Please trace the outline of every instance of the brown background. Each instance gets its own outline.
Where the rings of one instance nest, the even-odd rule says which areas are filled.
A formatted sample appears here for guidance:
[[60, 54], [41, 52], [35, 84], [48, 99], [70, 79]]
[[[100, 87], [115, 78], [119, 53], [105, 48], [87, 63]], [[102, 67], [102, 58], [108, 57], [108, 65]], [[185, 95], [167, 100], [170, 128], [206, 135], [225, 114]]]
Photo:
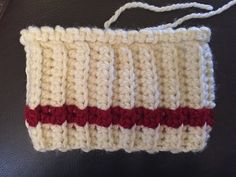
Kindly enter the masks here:
[[[213, 33], [210, 45], [214, 56], [216, 86], [217, 106], [215, 109], [215, 118], [216, 122], [213, 130], [206, 150], [201, 153], [183, 153], [175, 155], [168, 153], [160, 153], [153, 155], [142, 152], [128, 154], [122, 151], [112, 153], [108, 153], [103, 151], [95, 151], [86, 153], [76, 150], [64, 153], [58, 152], [39, 153], [33, 150], [23, 119], [23, 109], [25, 102], [25, 87], [26, 83], [25, 66], [25, 54], [23, 48], [19, 43], [19, 31], [24, 28], [30, 25], [35, 25], [39, 26], [46, 25], [52, 26], [61, 25], [65, 27], [74, 26], [96, 26], [102, 28], [104, 21], [108, 19], [118, 7], [129, 1], [123, 0], [93, 0], [12, 0], [9, 4], [3, 17], [0, 22], [0, 177], [9, 177], [72, 176], [97, 177], [131, 176], [140, 177], [138, 176], [185, 177], [189, 176], [194, 177], [236, 177], [236, 171], [236, 79], [236, 6], [226, 12], [210, 19], [194, 20], [183, 24], [184, 27], [205, 25], [211, 28]], [[196, 11], [195, 9], [184, 10], [159, 14], [138, 9], [125, 12], [113, 27], [126, 28], [132, 28], [152, 26], [170, 21], [185, 14]], [[147, 0], [146, 2], [160, 6], [180, 2], [186, 2], [188, 1], [164, 0]], [[199, 0], [198, 2], [209, 3], [217, 7], [229, 1]]]

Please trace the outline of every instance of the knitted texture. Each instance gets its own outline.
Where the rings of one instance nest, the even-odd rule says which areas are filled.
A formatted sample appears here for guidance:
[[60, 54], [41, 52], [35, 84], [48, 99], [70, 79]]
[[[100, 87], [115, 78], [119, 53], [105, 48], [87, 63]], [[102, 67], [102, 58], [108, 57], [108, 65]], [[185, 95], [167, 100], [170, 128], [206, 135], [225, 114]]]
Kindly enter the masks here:
[[109, 151], [123, 149], [128, 152], [143, 150], [152, 153], [160, 151], [183, 152], [202, 150], [206, 145], [213, 122], [212, 109], [215, 105], [214, 85], [212, 55], [208, 43], [210, 39], [210, 30], [205, 27], [181, 28], [177, 29], [149, 30], [103, 30], [95, 28], [63, 28], [58, 26], [54, 28], [48, 27], [30, 27], [21, 31], [20, 42], [25, 46], [26, 56], [27, 91], [26, 98], [25, 119], [27, 127], [35, 149], [39, 151], [53, 150], [57, 149], [63, 151], [74, 149], [80, 149], [87, 151], [94, 149], [103, 149]]

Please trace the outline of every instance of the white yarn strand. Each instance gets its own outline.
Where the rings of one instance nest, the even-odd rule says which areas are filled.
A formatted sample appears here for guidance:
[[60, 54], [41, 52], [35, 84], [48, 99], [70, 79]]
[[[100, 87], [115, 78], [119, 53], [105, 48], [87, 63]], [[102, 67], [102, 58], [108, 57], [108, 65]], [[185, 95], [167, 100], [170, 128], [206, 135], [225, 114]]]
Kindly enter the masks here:
[[116, 21], [121, 14], [123, 12], [128, 9], [135, 8], [141, 8], [152, 11], [157, 12], [164, 12], [181, 9], [192, 8], [192, 7], [207, 10], [211, 11], [210, 12], [202, 13], [193, 13], [182, 17], [175, 21], [175, 22], [157, 26], [158, 27], [149, 27], [144, 29], [160, 29], [173, 28], [178, 26], [184, 22], [187, 21], [191, 19], [202, 18], [208, 18], [218, 14], [220, 14], [236, 4], [236, 0], [232, 0], [226, 4], [216, 10], [213, 10], [213, 8], [211, 5], [198, 3], [197, 2], [183, 3], [179, 3], [171, 5], [160, 7], [159, 7], [145, 3], [139, 2], [133, 2], [127, 3], [122, 6], [117, 10], [115, 12], [113, 16], [108, 20], [104, 23], [104, 28], [106, 29], [110, 28], [110, 25]]
[[165, 6], [161, 7], [153, 6], [155, 5], [150, 5], [146, 3], [138, 2], [129, 2], [124, 5], [117, 10], [115, 12], [113, 16], [108, 20], [104, 23], [104, 28], [107, 29], [109, 28], [112, 23], [116, 21], [121, 14], [123, 12], [128, 9], [136, 8], [140, 8], [156, 12], [165, 12], [175, 10], [189, 8], [193, 8], [191, 7], [207, 10], [211, 10], [214, 8], [210, 5], [208, 5], [195, 2], [187, 3], [181, 3]]
[[233, 0], [228, 3], [224, 5], [216, 10], [205, 13], [193, 13], [182, 17], [175, 21], [175, 22], [162, 25], [156, 26], [158, 27], [148, 28], [149, 29], [159, 29], [174, 28], [182, 24], [182, 23], [191, 19], [193, 19], [207, 18], [220, 14], [236, 4], [236, 0]]

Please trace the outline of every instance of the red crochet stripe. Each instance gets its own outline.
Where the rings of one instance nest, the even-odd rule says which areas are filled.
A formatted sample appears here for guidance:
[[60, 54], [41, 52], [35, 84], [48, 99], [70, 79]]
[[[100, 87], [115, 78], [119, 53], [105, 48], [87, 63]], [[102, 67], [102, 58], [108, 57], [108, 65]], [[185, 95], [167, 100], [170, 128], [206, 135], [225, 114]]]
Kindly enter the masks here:
[[154, 110], [147, 109], [142, 107], [130, 109], [126, 109], [119, 107], [112, 107], [107, 110], [102, 110], [95, 107], [87, 107], [86, 109], [82, 110], [77, 107], [73, 105], [65, 105], [61, 107], [46, 106], [42, 106], [38, 105], [35, 109], [30, 109], [27, 105], [25, 108], [25, 118], [29, 124], [31, 126], [35, 127], [39, 122], [44, 123], [48, 123], [60, 125], [66, 121], [69, 123], [75, 123], [80, 126], [84, 126], [87, 122], [91, 124], [95, 124], [100, 126], [107, 127], [111, 125], [119, 125], [125, 128], [130, 128], [134, 125], [142, 125], [149, 128], [155, 128], [159, 125], [166, 125], [170, 127], [177, 128], [182, 125], [199, 126], [203, 126], [205, 123], [211, 126], [213, 125], [213, 110], [205, 108], [200, 109], [184, 108], [178, 108], [174, 110], [169, 109], [165, 108], [158, 108]]

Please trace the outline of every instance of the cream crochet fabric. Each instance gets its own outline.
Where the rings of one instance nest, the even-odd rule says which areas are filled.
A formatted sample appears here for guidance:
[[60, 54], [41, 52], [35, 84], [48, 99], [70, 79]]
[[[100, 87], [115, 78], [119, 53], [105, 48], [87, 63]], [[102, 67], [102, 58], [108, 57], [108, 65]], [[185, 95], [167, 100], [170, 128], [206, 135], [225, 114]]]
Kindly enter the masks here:
[[[21, 32], [21, 43], [25, 45], [25, 49], [27, 53], [27, 97], [26, 104], [33, 110], [39, 105], [45, 106], [49, 105], [57, 107], [72, 104], [81, 109], [91, 105], [103, 110], [108, 109], [112, 106], [119, 106], [126, 109], [130, 109], [141, 106], [152, 110], [161, 107], [173, 109], [180, 107], [200, 108], [205, 107], [214, 108], [214, 83], [211, 52], [207, 43], [211, 37], [209, 28], [197, 28], [156, 31], [130, 31], [114, 30], [104, 31], [99, 29], [79, 28], [63, 28], [58, 26], [54, 29], [49, 27], [31, 27]], [[210, 127], [206, 125], [202, 128], [185, 126], [181, 126], [177, 129], [164, 126], [159, 126], [155, 129], [146, 128], [141, 126], [134, 126], [130, 131], [113, 125], [106, 129], [100, 126], [88, 125], [82, 127], [70, 128], [74, 125], [65, 123], [61, 126], [48, 124], [44, 125], [39, 123], [36, 127], [28, 126], [30, 135], [37, 150], [52, 149], [64, 150], [78, 148], [89, 150], [94, 148], [114, 150], [122, 148], [128, 151], [137, 150], [152, 150], [157, 151], [162, 150], [185, 151], [202, 149], [205, 145]]]
[[[210, 29], [206, 27], [199, 27], [172, 29], [149, 28], [140, 30], [118, 30], [91, 28], [65, 28], [58, 26], [54, 28], [46, 27], [30, 27], [21, 31], [20, 41], [25, 47], [27, 61], [26, 64], [27, 84], [26, 107], [25, 111], [26, 117], [26, 124], [35, 149], [39, 151], [56, 150], [64, 151], [74, 149], [80, 149], [87, 151], [94, 149], [104, 149], [108, 151], [123, 149], [128, 152], [143, 150], [151, 153], [160, 151], [183, 152], [202, 150], [206, 145], [212, 125], [212, 109], [215, 105], [214, 85], [212, 55], [208, 43], [210, 39]], [[114, 16], [112, 20], [108, 21], [104, 26], [108, 27], [114, 20]], [[116, 19], [120, 16], [116, 14]]]

